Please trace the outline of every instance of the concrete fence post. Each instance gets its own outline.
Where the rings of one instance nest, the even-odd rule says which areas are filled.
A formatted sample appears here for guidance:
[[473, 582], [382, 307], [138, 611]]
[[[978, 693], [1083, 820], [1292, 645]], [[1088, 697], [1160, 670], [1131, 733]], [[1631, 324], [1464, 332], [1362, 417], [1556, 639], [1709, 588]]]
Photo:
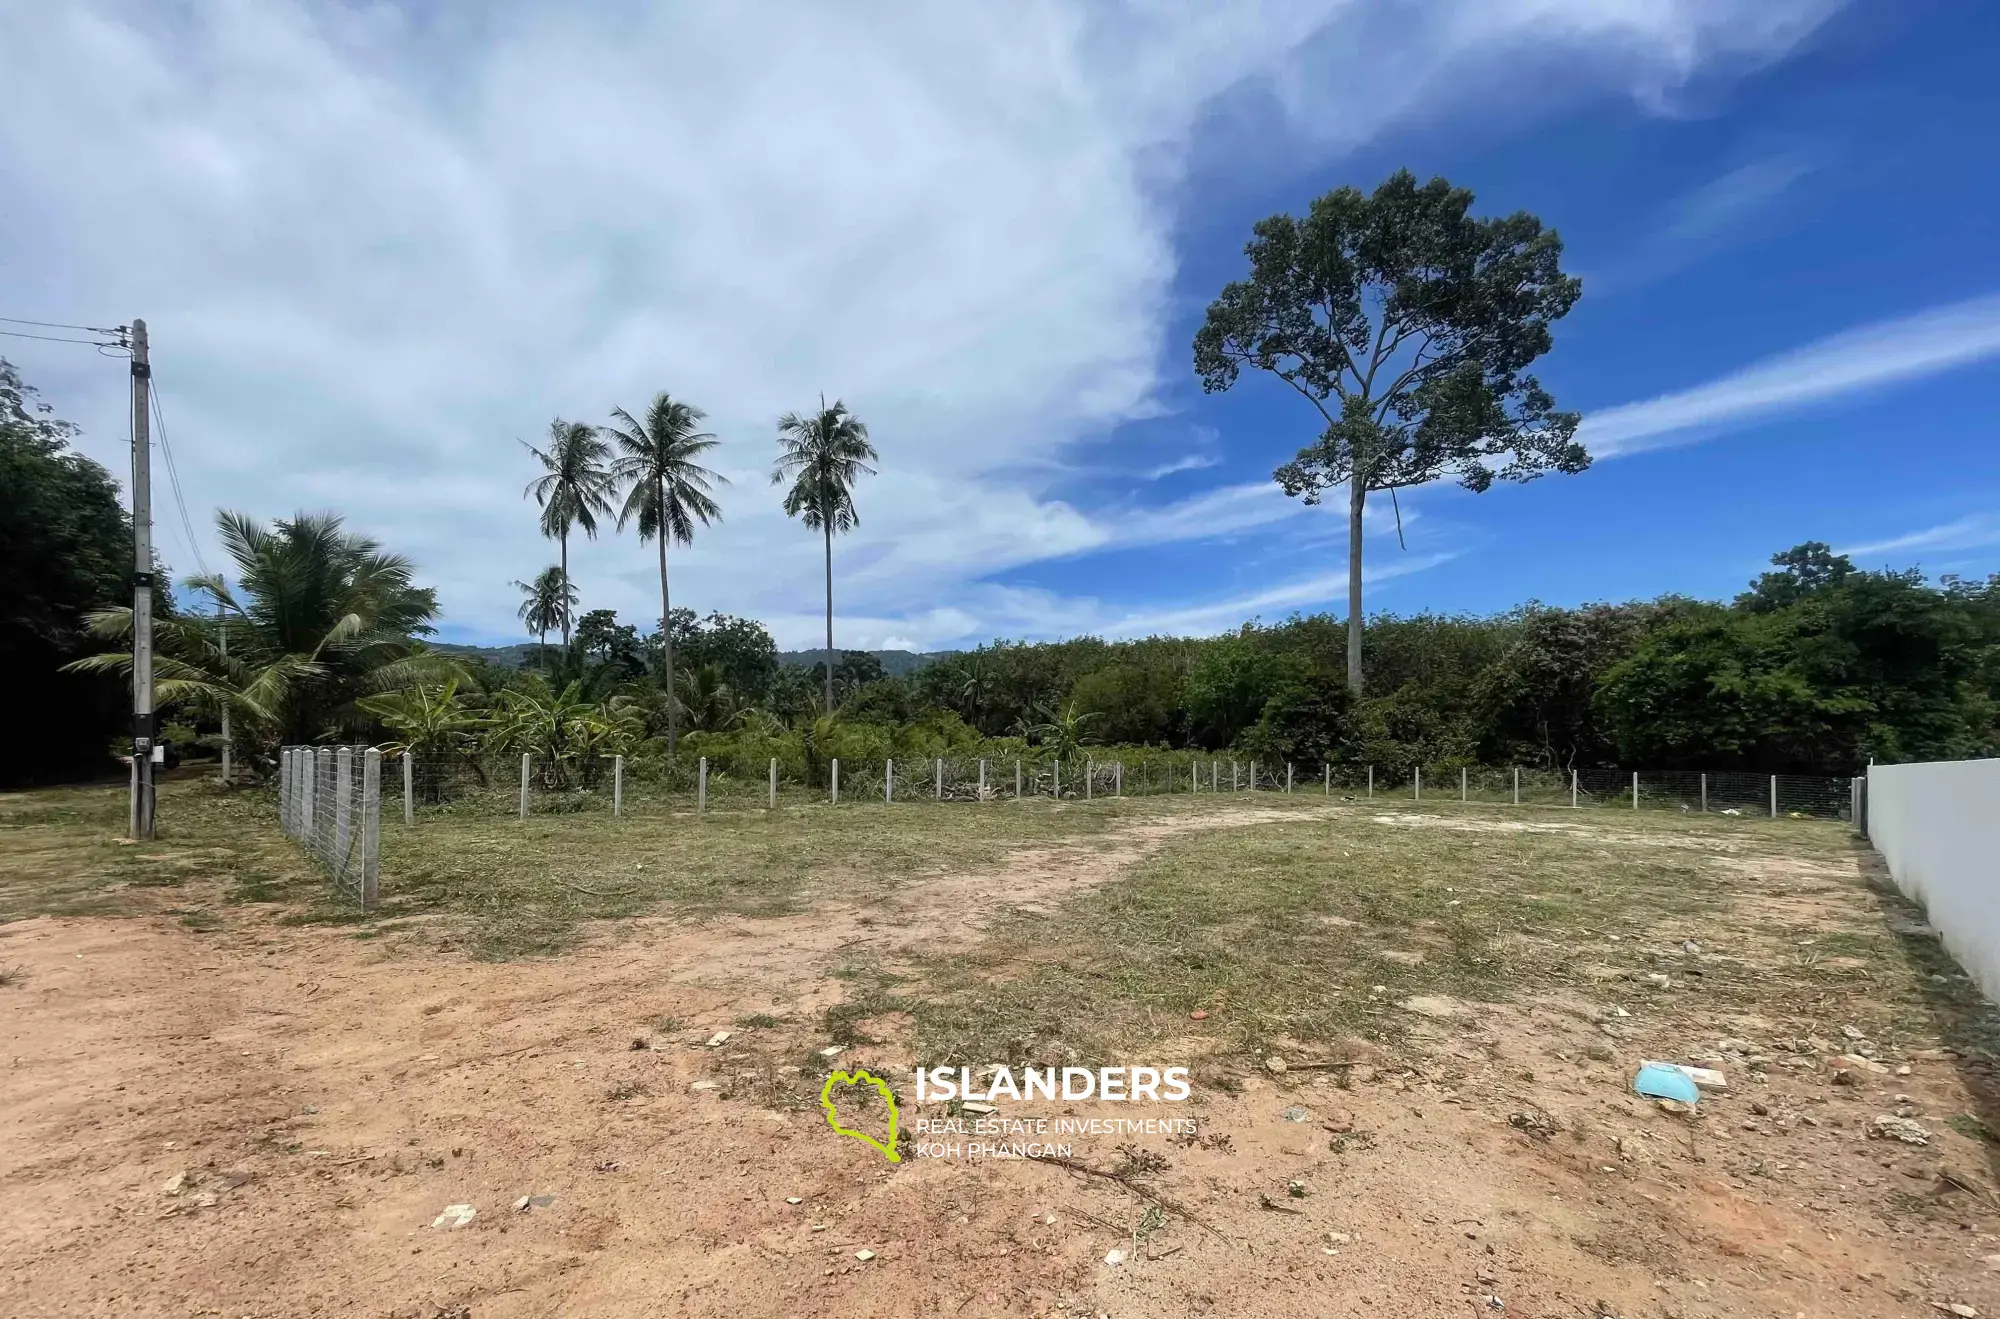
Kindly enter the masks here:
[[1114, 796], [1122, 797], [1122, 760], [1114, 762]]
[[1770, 818], [1774, 819], [1778, 817], [1778, 776], [1774, 773], [1770, 778]]
[[1211, 792], [1219, 792], [1219, 759], [1213, 759], [1211, 762]]
[[1086, 763], [1086, 772], [1084, 780], [1084, 796], [1086, 801], [1091, 800], [1094, 776], [1094, 760], [1087, 758]]
[[1231, 764], [1232, 768], [1232, 793], [1237, 793], [1241, 791], [1238, 763], [1232, 760]]
[[331, 848], [336, 831], [339, 815], [336, 778], [338, 763], [337, 751], [329, 747], [321, 747], [314, 752], [315, 768], [314, 784], [316, 794], [323, 799], [314, 809], [314, 840], [323, 851]]
[[521, 759], [518, 811], [519, 818], [525, 820], [529, 813], [530, 776], [531, 772], [531, 753], [523, 752]]
[[941, 757], [935, 759], [934, 766], [934, 800], [942, 801], [943, 777], [943, 762]]
[[1631, 777], [1631, 787], [1632, 809], [1636, 811], [1639, 807], [1639, 772], [1634, 770]]
[[708, 760], [705, 756], [698, 759], [697, 808], [698, 815], [705, 813], [706, 807], [708, 771]]
[[316, 803], [316, 756], [309, 748], [298, 748], [299, 764], [295, 777], [299, 799], [300, 838], [310, 838], [313, 832]]
[[379, 893], [381, 754], [378, 749], [369, 746], [364, 753], [362, 777], [361, 864], [359, 888], [362, 907], [366, 910], [376, 906]]
[[983, 801], [986, 794], [987, 784], [986, 769], [987, 763], [985, 759], [978, 759], [978, 800]]
[[1461, 766], [1461, 803], [1468, 801], [1467, 789], [1468, 785], [1468, 768]]
[[1512, 771], [1512, 804], [1516, 806], [1520, 805], [1520, 771], [1517, 765]]
[[1367, 795], [1368, 799], [1372, 800], [1374, 793], [1374, 775], [1372, 763], [1367, 768]]
[[885, 764], [885, 803], [893, 804], [893, 759], [886, 759]]
[[622, 797], [624, 758], [622, 754], [613, 756], [613, 811], [614, 817], [622, 816]]
[[831, 772], [830, 779], [830, 804], [838, 805], [839, 783], [839, 758], [833, 758], [830, 763]]
[[1286, 762], [1285, 793], [1289, 795], [1293, 792], [1294, 772], [1294, 765], [1290, 762]]
[[335, 873], [344, 879], [347, 875], [350, 858], [350, 850], [354, 842], [353, 824], [355, 811], [353, 747], [342, 745], [335, 752], [336, 763], [334, 841]]
[[1578, 771], [1572, 768], [1571, 781], [1571, 802], [1573, 809], [1578, 806]]
[[1700, 776], [1700, 807], [1701, 813], [1708, 813], [1708, 775], [1705, 771]]
[[405, 750], [401, 757], [401, 763], [404, 821], [407, 826], [414, 823], [414, 784], [413, 758], [410, 750]]
[[1059, 800], [1061, 794], [1060, 789], [1060, 774], [1061, 762], [1058, 758], [1053, 764], [1053, 789], [1052, 794], [1054, 798]]
[[778, 758], [771, 757], [768, 764], [768, 784], [767, 799], [768, 809], [775, 810], [777, 804], [778, 784]]
[[1421, 765], [1414, 768], [1413, 787], [1413, 800], [1421, 801]]
[[1323, 765], [1323, 774], [1324, 782], [1323, 795], [1330, 797], [1331, 789], [1331, 768], [1330, 763]]
[[1016, 757], [1014, 765], [1014, 797], [1017, 801], [1021, 799], [1023, 787], [1022, 762]]

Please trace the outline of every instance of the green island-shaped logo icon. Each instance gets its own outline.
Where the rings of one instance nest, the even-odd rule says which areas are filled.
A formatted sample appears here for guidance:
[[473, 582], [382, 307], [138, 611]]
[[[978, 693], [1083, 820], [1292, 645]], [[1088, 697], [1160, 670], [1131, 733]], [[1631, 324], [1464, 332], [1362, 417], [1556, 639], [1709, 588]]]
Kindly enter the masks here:
[[[838, 1134], [860, 1140], [882, 1154], [891, 1162], [901, 1162], [901, 1157], [895, 1148], [898, 1131], [898, 1110], [895, 1098], [888, 1083], [865, 1070], [852, 1072], [836, 1071], [830, 1074], [822, 1088], [820, 1103], [829, 1126]], [[835, 1110], [833, 1092], [836, 1085], [858, 1085], [866, 1083], [874, 1086], [886, 1104], [889, 1117], [887, 1144], [865, 1133], [841, 1125]]]

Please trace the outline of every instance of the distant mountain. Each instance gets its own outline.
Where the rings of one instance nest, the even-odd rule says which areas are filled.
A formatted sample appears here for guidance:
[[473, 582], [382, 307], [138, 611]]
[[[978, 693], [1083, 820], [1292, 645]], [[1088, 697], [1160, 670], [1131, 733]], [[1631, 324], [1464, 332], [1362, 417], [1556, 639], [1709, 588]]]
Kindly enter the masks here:
[[[523, 668], [539, 649], [535, 643], [524, 643], [502, 646], [481, 646], [436, 642], [430, 642], [430, 649], [444, 653], [480, 659], [504, 667]], [[552, 653], [560, 647], [551, 646]]]
[[[481, 646], [465, 644], [433, 642], [430, 647], [438, 652], [480, 659], [503, 667], [524, 668], [539, 650], [533, 642], [499, 646]], [[898, 676], [912, 673], [940, 659], [959, 653], [955, 651], [915, 652], [904, 650], [874, 650], [866, 652], [878, 659], [887, 675]], [[778, 653], [778, 661], [784, 665], [809, 668], [822, 662], [827, 652], [822, 649]], [[551, 643], [551, 653], [559, 649], [559, 643]]]
[[[952, 650], [933, 652], [914, 652], [906, 650], [872, 650], [865, 652], [881, 662], [885, 673], [891, 676], [900, 676], [915, 672], [936, 661], [960, 653]], [[824, 648], [780, 653], [777, 657], [782, 665], [807, 668], [823, 663], [828, 653]]]

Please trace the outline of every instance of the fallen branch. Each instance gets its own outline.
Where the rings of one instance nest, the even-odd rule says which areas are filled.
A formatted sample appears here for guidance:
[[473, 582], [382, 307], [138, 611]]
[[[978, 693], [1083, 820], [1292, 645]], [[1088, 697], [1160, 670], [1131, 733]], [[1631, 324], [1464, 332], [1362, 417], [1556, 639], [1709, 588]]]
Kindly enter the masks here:
[[1102, 1228], [1123, 1235], [1129, 1235], [1129, 1229], [1122, 1225], [1113, 1223], [1098, 1217], [1079, 1207], [1072, 1206], [1069, 1210], [1073, 1215]]
[[1227, 1242], [1227, 1238], [1211, 1225], [1179, 1203], [1136, 1183], [1127, 1176], [1111, 1170], [1097, 1168], [1062, 1155], [1046, 1154], [1027, 1154], [1026, 1159], [1057, 1165], [1071, 1172], [1089, 1175], [1113, 1181], [1134, 1195], [1158, 1205], [1165, 1211], [1176, 1214], [1206, 1231], [1219, 1240]]
[[1941, 1182], [1971, 1194], [1974, 1198], [1990, 1205], [1995, 1203], [1995, 1196], [1984, 1188], [1961, 1178], [1949, 1170], [1939, 1169], [1938, 1176]]

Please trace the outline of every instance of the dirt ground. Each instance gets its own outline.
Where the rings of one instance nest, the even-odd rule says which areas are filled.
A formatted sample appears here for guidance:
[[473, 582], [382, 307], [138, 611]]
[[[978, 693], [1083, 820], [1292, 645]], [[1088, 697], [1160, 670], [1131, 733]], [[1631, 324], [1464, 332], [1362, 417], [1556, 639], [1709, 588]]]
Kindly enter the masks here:
[[[2000, 1313], [2000, 1207], [1994, 1189], [1990, 1059], [1936, 1020], [1927, 1030], [1840, 1029], [1872, 981], [1822, 995], [1823, 1035], [1702, 992], [1703, 973], [1822, 965], [1812, 948], [1776, 964], [1767, 935], [1773, 923], [1857, 930], [1911, 918], [1870, 882], [1865, 854], [1788, 860], [1712, 847], [1697, 862], [1731, 878], [1732, 906], [1683, 945], [1681, 929], [1623, 934], [1675, 954], [1664, 985], [1580, 946], [1574, 962], [1601, 991], [1528, 986], [1501, 1003], [1433, 995], [1380, 1005], [1404, 1024], [1394, 1038], [1231, 1054], [1190, 1018], [1155, 1052], [1195, 1066], [1195, 1097], [1142, 1114], [1195, 1117], [1198, 1136], [1078, 1137], [1069, 1162], [884, 1156], [831, 1132], [811, 1102], [821, 1069], [867, 1067], [897, 1082], [905, 1124], [946, 1111], [912, 1104], [908, 1023], [870, 1020], [867, 1039], [835, 1053], [810, 1023], [852, 991], [841, 967], [976, 944], [1007, 910], [1058, 907], [1186, 838], [1302, 817], [1222, 806], [1121, 825], [1107, 846], [1020, 848], [995, 872], [941, 874], [865, 903], [818, 897], [797, 914], [609, 921], [562, 956], [497, 963], [366, 939], [247, 906], [205, 930], [159, 915], [38, 917], [0, 925], [0, 1178], [0, 1312], [8, 1315], [521, 1317], [678, 1315], [1061, 1316], [1207, 1315], [1850, 1316]], [[1669, 1114], [1629, 1090], [1638, 1060], [1657, 1057], [1721, 1067], [1729, 1089]], [[1311, 816], [1330, 830], [1515, 830], [1517, 821], [1332, 805]], [[1133, 1117], [1134, 1106], [1021, 1102], [998, 1116]], [[1926, 1143], [1903, 1144], [1877, 1119], [1908, 1116]], [[451, 1204], [476, 1211], [463, 1227], [433, 1225]]]

